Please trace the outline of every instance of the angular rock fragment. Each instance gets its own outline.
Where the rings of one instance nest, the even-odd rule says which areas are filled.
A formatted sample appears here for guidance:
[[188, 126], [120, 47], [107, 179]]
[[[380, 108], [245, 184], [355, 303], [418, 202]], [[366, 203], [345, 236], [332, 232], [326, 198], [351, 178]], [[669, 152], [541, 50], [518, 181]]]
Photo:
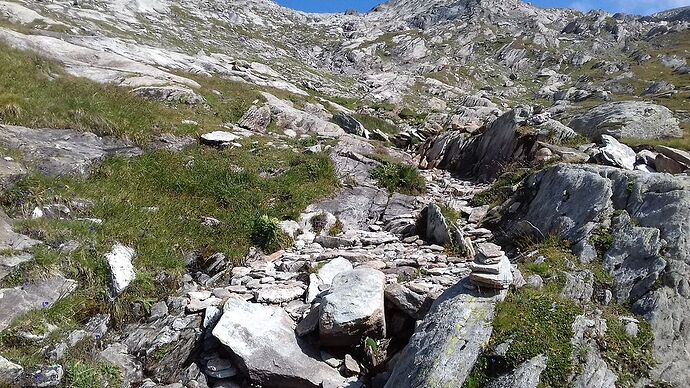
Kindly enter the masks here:
[[135, 250], [118, 243], [116, 243], [108, 254], [105, 255], [105, 259], [109, 266], [111, 274], [111, 284], [110, 289], [112, 298], [119, 296], [128, 286], [135, 279], [136, 275], [132, 261], [135, 256]]
[[326, 345], [333, 346], [346, 346], [358, 344], [364, 337], [381, 338], [385, 336], [386, 330], [384, 311], [384, 296], [385, 276], [382, 272], [369, 268], [359, 268], [338, 274], [333, 280], [332, 285], [327, 294], [323, 296], [320, 313], [319, 330], [321, 342]]
[[266, 386], [277, 386], [289, 388], [319, 387], [323, 384], [340, 384], [343, 380], [337, 371], [321, 361], [315, 349], [311, 348], [296, 337], [294, 331], [294, 323], [282, 308], [249, 303], [241, 299], [231, 297], [224, 306], [222, 316], [212, 333], [234, 356], [237, 367], [254, 383]]

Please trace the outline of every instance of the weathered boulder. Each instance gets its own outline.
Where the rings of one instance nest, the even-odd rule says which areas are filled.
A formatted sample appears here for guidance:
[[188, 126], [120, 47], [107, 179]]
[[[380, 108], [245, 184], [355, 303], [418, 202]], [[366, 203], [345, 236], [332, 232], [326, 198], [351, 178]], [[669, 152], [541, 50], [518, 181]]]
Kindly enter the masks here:
[[356, 119], [350, 115], [344, 112], [337, 112], [333, 117], [333, 121], [339, 126], [347, 133], [362, 137], [367, 138], [369, 137], [367, 129]]
[[11, 149], [15, 149], [21, 152], [25, 160], [34, 164], [39, 172], [47, 176], [56, 177], [68, 175], [87, 176], [93, 168], [108, 156], [115, 155], [129, 157], [140, 155], [142, 151], [128, 142], [110, 137], [101, 137], [89, 132], [81, 132], [65, 129], [36, 129], [6, 125], [0, 125], [0, 145]]
[[634, 170], [637, 157], [635, 151], [626, 145], [619, 142], [614, 138], [608, 135], [601, 135], [601, 142], [603, 146], [599, 148], [594, 158], [598, 163], [623, 168], [629, 170]]
[[334, 346], [345, 346], [359, 344], [364, 337], [383, 338], [386, 333], [386, 325], [384, 313], [384, 298], [385, 276], [382, 272], [369, 268], [359, 268], [341, 273], [334, 277], [330, 289], [322, 298], [319, 323], [319, 331], [322, 344]]
[[295, 108], [291, 102], [280, 99], [266, 92], [261, 93], [266, 99], [275, 120], [276, 125], [283, 130], [291, 130], [298, 134], [316, 134], [327, 137], [339, 137], [345, 134], [342, 128], [335, 124], [321, 118], [308, 112]]
[[438, 205], [434, 204], [430, 204], [426, 210], [426, 220], [425, 237], [429, 242], [441, 245], [449, 244], [452, 242], [450, 228]]
[[654, 149], [659, 153], [655, 158], [654, 165], [658, 172], [679, 173], [690, 170], [690, 154], [689, 152], [665, 146], [658, 146]]
[[[198, 341], [201, 336], [202, 319], [200, 315], [177, 316], [173, 315], [168, 315], [153, 321], [139, 324], [131, 324], [123, 328], [121, 342], [125, 347], [112, 349], [112, 353], [102, 356], [116, 360], [115, 352], [126, 349], [140, 361], [147, 376], [153, 376], [159, 381], [172, 384], [180, 379], [188, 360], [197, 347]], [[137, 366], [129, 363], [134, 361], [125, 355], [118, 366], [133, 376], [138, 375]]]
[[457, 173], [461, 178], [474, 178], [485, 181], [493, 179], [509, 161], [529, 158], [535, 150], [533, 149], [536, 143], [537, 136], [520, 136], [517, 131], [519, 127], [531, 123], [532, 115], [531, 109], [524, 107], [518, 107], [501, 116], [490, 124], [482, 133], [471, 137], [457, 131], [448, 132], [428, 140], [420, 151], [420, 168], [437, 167]]
[[521, 235], [544, 236], [556, 234], [574, 244], [574, 252], [584, 261], [590, 261], [598, 257], [590, 240], [595, 228], [611, 223], [612, 245], [604, 255], [604, 266], [614, 277], [614, 294], [618, 303], [630, 303], [634, 313], [641, 315], [650, 322], [654, 336], [654, 349], [658, 364], [654, 370], [653, 377], [681, 386], [690, 384], [689, 376], [683, 371], [690, 367], [690, 358], [687, 351], [690, 341], [684, 333], [688, 321], [685, 313], [690, 307], [690, 242], [690, 178], [682, 175], [652, 174], [636, 171], [627, 171], [610, 167], [583, 165], [559, 165], [540, 172], [528, 178], [524, 186], [501, 208], [502, 219], [497, 226], [506, 233], [501, 239], [507, 241]]
[[658, 81], [652, 83], [642, 92], [641, 96], [651, 96], [668, 95], [672, 94], [675, 90], [675, 86], [667, 81]]
[[404, 286], [397, 283], [392, 283], [385, 287], [385, 300], [415, 320], [422, 319], [431, 306], [432, 299], [426, 295], [415, 292]]
[[148, 99], [167, 102], [180, 103], [190, 105], [195, 105], [205, 103], [205, 99], [189, 88], [181, 86], [142, 86], [132, 90], [131, 93], [137, 96]]
[[547, 357], [543, 355], [539, 355], [522, 363], [509, 374], [507, 375], [501, 376], [491, 381], [487, 384], [487, 388], [535, 388], [539, 385], [541, 374], [547, 367]]
[[368, 225], [373, 223], [380, 218], [385, 209], [388, 202], [388, 194], [386, 191], [370, 187], [356, 186], [356, 187], [344, 187], [334, 198], [326, 199], [311, 205], [307, 209], [308, 212], [319, 211], [325, 211], [334, 215], [341, 221], [346, 229], [365, 229]]
[[417, 327], [407, 346], [401, 352], [385, 388], [410, 387], [461, 387], [491, 336], [493, 319], [496, 301], [503, 297], [503, 293], [484, 296], [469, 290], [467, 282], [462, 281], [446, 291], [435, 301], [426, 317]]
[[679, 126], [679, 122], [668, 108], [650, 103], [626, 101], [607, 103], [594, 108], [587, 112], [574, 118], [568, 125], [577, 132], [594, 140], [604, 134], [619, 138], [656, 139], [660, 139], [683, 136]]
[[296, 337], [294, 331], [294, 323], [282, 308], [250, 303], [238, 298], [231, 297], [224, 306], [222, 316], [212, 333], [231, 353], [236, 364], [245, 375], [254, 383], [269, 387], [319, 387], [323, 384], [334, 384], [338, 386], [343, 380], [337, 371], [321, 361], [316, 351]]
[[245, 128], [252, 131], [261, 133], [265, 132], [267, 128], [271, 121], [271, 110], [268, 106], [263, 106], [259, 107], [255, 106], [250, 107], [247, 111], [239, 121], [238, 126]]
[[310, 274], [309, 279], [309, 287], [307, 291], [306, 300], [307, 303], [312, 303], [318, 294], [322, 292], [322, 288], [331, 285], [333, 280], [338, 274], [352, 270], [353, 267], [349, 260], [339, 257], [338, 257], [325, 264], [314, 273]]
[[12, 362], [1, 356], [0, 357], [0, 385], [13, 386], [16, 384], [23, 372], [23, 368], [19, 365]]

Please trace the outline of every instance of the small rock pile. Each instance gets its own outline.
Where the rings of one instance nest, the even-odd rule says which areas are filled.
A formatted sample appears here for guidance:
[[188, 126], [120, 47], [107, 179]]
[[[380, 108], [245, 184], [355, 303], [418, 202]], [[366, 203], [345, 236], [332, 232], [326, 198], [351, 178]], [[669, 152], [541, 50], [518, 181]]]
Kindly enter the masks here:
[[470, 264], [471, 273], [470, 278], [471, 282], [479, 288], [506, 289], [513, 283], [513, 277], [511, 269], [511, 264], [508, 258], [502, 250], [500, 246], [492, 243], [485, 242], [477, 244], [476, 249], [475, 261]]

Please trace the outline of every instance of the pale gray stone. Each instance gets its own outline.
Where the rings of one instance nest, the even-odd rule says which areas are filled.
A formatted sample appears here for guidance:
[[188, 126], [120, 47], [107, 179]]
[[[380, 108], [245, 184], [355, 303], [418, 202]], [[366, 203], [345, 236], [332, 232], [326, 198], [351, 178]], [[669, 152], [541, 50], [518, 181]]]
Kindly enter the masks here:
[[295, 387], [320, 387], [325, 381], [342, 382], [339, 373], [320, 360], [315, 350], [295, 336], [293, 322], [282, 308], [249, 303], [237, 298], [230, 298], [223, 307], [223, 315], [213, 331], [213, 335], [236, 356], [239, 362], [237, 366], [252, 382], [266, 386]]
[[384, 312], [384, 296], [385, 276], [382, 272], [369, 268], [357, 268], [351, 271], [343, 272], [334, 277], [331, 288], [322, 298], [320, 313], [319, 330], [321, 342], [328, 345], [339, 346], [358, 344], [365, 337], [384, 338], [386, 331]]

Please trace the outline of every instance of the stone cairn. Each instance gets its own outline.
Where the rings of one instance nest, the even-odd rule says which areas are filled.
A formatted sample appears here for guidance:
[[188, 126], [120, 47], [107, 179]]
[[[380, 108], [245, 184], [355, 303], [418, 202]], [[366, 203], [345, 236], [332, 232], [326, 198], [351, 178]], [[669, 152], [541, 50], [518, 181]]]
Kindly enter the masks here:
[[471, 272], [470, 277], [471, 283], [480, 288], [487, 288], [500, 290], [509, 288], [513, 281], [513, 277], [511, 269], [511, 264], [501, 247], [495, 244], [486, 242], [477, 244], [475, 259], [470, 265]]

